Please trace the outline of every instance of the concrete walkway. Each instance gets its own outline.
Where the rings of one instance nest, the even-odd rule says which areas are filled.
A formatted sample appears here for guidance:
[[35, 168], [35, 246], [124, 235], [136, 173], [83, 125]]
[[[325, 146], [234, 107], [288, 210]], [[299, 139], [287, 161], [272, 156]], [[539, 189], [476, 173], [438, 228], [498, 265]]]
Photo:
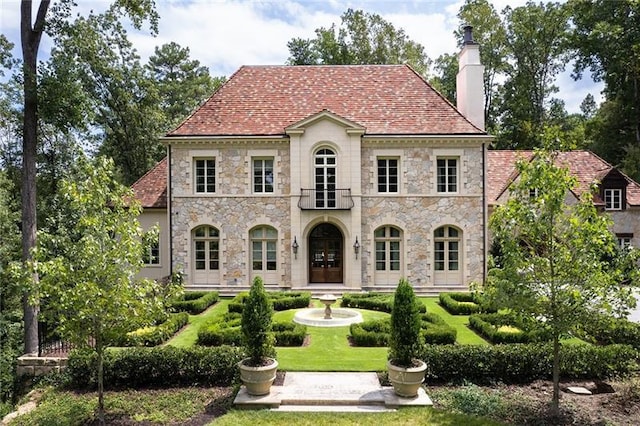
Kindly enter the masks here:
[[398, 397], [394, 392], [392, 387], [381, 387], [376, 373], [331, 373], [309, 372], [287, 372], [282, 386], [272, 386], [270, 394], [263, 396], [250, 396], [243, 385], [235, 399], [234, 403], [237, 408], [252, 409], [267, 408], [280, 411], [357, 411], [366, 412], [391, 411], [404, 406], [429, 406], [433, 403], [424, 390], [420, 389], [418, 396], [414, 398], [406, 398]]

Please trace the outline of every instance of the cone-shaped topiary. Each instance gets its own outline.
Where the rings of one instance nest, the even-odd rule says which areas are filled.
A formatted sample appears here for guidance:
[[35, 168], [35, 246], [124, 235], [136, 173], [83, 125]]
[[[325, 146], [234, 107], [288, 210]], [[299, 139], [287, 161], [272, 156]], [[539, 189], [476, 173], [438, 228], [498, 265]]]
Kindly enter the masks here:
[[274, 338], [271, 332], [273, 308], [272, 303], [269, 299], [263, 285], [262, 277], [255, 277], [249, 294], [245, 301], [244, 307], [242, 313], [241, 327], [243, 335], [243, 341], [248, 358], [246, 365], [254, 367], [266, 365], [270, 362], [269, 358], [274, 358], [275, 354], [274, 343]]
[[420, 336], [421, 322], [419, 306], [412, 287], [406, 279], [402, 278], [399, 282], [398, 286], [395, 292], [393, 305], [391, 315], [391, 332], [389, 348], [389, 359], [392, 364], [399, 367], [408, 368], [416, 365], [414, 359], [419, 355], [420, 345]]

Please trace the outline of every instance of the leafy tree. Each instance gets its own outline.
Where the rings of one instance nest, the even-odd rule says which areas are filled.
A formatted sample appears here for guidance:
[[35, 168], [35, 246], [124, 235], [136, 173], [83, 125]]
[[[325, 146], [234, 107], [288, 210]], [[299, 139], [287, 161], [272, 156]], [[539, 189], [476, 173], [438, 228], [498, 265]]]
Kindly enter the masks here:
[[[22, 171], [22, 256], [24, 261], [31, 260], [31, 252], [36, 244], [37, 215], [36, 202], [36, 163], [39, 121], [38, 110], [42, 103], [38, 90], [38, 55], [41, 39], [45, 32], [55, 40], [59, 34], [73, 22], [71, 18], [74, 2], [70, 0], [63, 0], [57, 3], [50, 10], [51, 0], [40, 0], [34, 20], [32, 11], [33, 1], [23, 0], [20, 6], [20, 34], [23, 59], [22, 78], [23, 86]], [[140, 29], [144, 20], [149, 19], [153, 31], [157, 30], [158, 17], [154, 9], [153, 0], [116, 0], [110, 9], [120, 17], [125, 16], [130, 18], [135, 28]], [[39, 309], [37, 300], [25, 293], [23, 299], [25, 352], [29, 353], [38, 352], [38, 339], [37, 320]]]
[[640, 3], [633, 0], [607, 1], [603, 0], [590, 1], [581, 0], [571, 0], [566, 4], [572, 15], [572, 47], [576, 50], [577, 56], [574, 69], [574, 78], [580, 78], [585, 70], [589, 69], [593, 80], [605, 82], [604, 93], [606, 97], [606, 102], [592, 127], [593, 147], [594, 151], [613, 164], [623, 164], [623, 170], [637, 179], [640, 175], [640, 163], [633, 159], [638, 157], [636, 153], [640, 146]]
[[194, 60], [189, 57], [190, 52], [188, 47], [183, 48], [174, 41], [155, 48], [155, 52], [149, 59], [146, 68], [150, 75], [151, 79], [157, 83], [161, 110], [164, 114], [163, 133], [171, 130], [180, 123], [195, 109], [201, 104], [219, 87], [226, 81], [224, 77], [212, 78], [207, 67], [201, 66], [199, 60]]
[[529, 2], [524, 6], [513, 9], [507, 6], [503, 12], [506, 28], [506, 38], [510, 64], [503, 90], [503, 101], [501, 107], [501, 134], [498, 135], [497, 146], [501, 148], [529, 149], [540, 145], [543, 128], [546, 123], [546, 114], [551, 93], [557, 92], [557, 87], [553, 85], [556, 76], [563, 70], [568, 58], [568, 18], [567, 9], [557, 3], [537, 4]]
[[[505, 205], [498, 207], [491, 217], [490, 226], [501, 247], [501, 269], [492, 269], [489, 290], [499, 303], [525, 318], [543, 320], [551, 330], [553, 345], [553, 383], [552, 412], [557, 414], [559, 409], [559, 351], [562, 338], [568, 335], [583, 322], [589, 322], [594, 311], [611, 314], [616, 308], [633, 304], [632, 286], [627, 287], [619, 286], [625, 277], [605, 259], [615, 255], [616, 245], [614, 237], [610, 230], [612, 223], [608, 216], [597, 212], [590, 193], [586, 193], [576, 202], [567, 202], [567, 196], [577, 183], [567, 169], [558, 164], [556, 151], [542, 149], [536, 151], [531, 162], [521, 161], [516, 164], [520, 176], [510, 189], [510, 198]], [[531, 198], [530, 189], [537, 189], [537, 195]]]
[[286, 62], [291, 65], [316, 65], [320, 64], [331, 65], [372, 64], [410, 64], [420, 75], [427, 76], [431, 61], [426, 54], [422, 45], [411, 40], [402, 29], [398, 29], [378, 15], [366, 13], [361, 10], [348, 9], [341, 17], [341, 27], [334, 24], [329, 28], [322, 27], [315, 30], [316, 39], [306, 39], [295, 38], [287, 43], [291, 57]]
[[164, 300], [156, 295], [162, 294], [159, 284], [151, 280], [133, 282], [133, 278], [142, 266], [143, 234], [137, 219], [141, 210], [130, 189], [117, 183], [114, 178], [114, 163], [110, 160], [99, 158], [92, 162], [81, 160], [81, 173], [85, 179], [63, 180], [61, 187], [61, 197], [68, 210], [75, 212], [77, 220], [70, 224], [69, 232], [64, 236], [40, 233], [37, 261], [31, 265], [40, 275], [39, 291], [40, 296], [47, 299], [49, 308], [61, 336], [81, 348], [90, 348], [97, 356], [98, 397], [99, 419], [104, 424], [103, 373], [103, 361], [106, 348], [125, 333], [150, 324], [163, 313]]
[[457, 84], [456, 82], [459, 65], [457, 55], [449, 54], [446, 53], [439, 56], [434, 62], [434, 69], [435, 73], [430, 82], [432, 86], [448, 99], [451, 103], [455, 105], [457, 101], [456, 97], [457, 91]]

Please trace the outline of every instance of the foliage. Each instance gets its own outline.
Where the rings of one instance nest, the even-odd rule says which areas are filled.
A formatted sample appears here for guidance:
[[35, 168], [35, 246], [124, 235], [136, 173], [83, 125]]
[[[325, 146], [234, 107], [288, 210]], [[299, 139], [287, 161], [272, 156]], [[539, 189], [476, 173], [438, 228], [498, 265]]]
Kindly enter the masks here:
[[348, 9], [341, 17], [341, 25], [332, 24], [330, 28], [321, 27], [315, 30], [316, 39], [294, 38], [287, 43], [290, 55], [286, 63], [292, 65], [353, 65], [376, 64], [410, 64], [420, 75], [427, 76], [430, 64], [430, 60], [424, 51], [424, 46], [409, 39], [404, 30], [396, 28], [377, 14], [370, 14], [360, 10]]
[[579, 328], [580, 337], [587, 340], [600, 345], [619, 344], [624, 344], [632, 346], [640, 351], [640, 324], [632, 322], [624, 318], [611, 318], [610, 316], [599, 314], [594, 312], [590, 320], [582, 324]]
[[116, 343], [117, 346], [157, 346], [167, 341], [171, 338], [183, 327], [188, 323], [188, 315], [185, 311], [181, 313], [170, 314], [166, 320], [159, 324], [148, 326], [129, 332], [122, 336], [122, 340]]
[[[352, 343], [357, 346], [376, 347], [388, 346], [390, 341], [391, 325], [390, 319], [385, 319], [365, 321], [361, 323], [355, 323], [350, 325], [350, 335]], [[434, 313], [425, 313], [420, 316], [421, 321], [420, 342], [431, 344], [455, 344], [457, 333], [455, 329], [447, 324], [440, 316]]]
[[391, 313], [391, 332], [389, 342], [389, 359], [395, 366], [407, 368], [414, 365], [414, 359], [416, 358], [421, 346], [419, 337], [420, 333], [421, 321], [419, 307], [419, 303], [415, 296], [413, 289], [407, 280], [403, 278], [399, 282], [394, 295], [393, 307]]
[[[606, 261], [616, 253], [610, 218], [596, 211], [590, 194], [586, 193], [574, 203], [566, 202], [577, 183], [566, 168], [556, 164], [556, 153], [546, 150], [537, 150], [531, 162], [522, 161], [517, 164], [519, 179], [510, 187], [510, 198], [506, 204], [497, 208], [490, 218], [490, 228], [502, 248], [502, 269], [493, 269], [487, 289], [497, 301], [497, 305], [513, 309], [525, 318], [542, 319], [548, 325], [553, 343], [554, 375], [553, 409], [558, 410], [559, 385], [560, 340], [582, 323], [590, 321], [593, 309], [609, 312], [632, 303], [634, 281], [624, 288], [620, 286], [624, 274]], [[530, 189], [537, 189], [537, 197], [530, 197]]]
[[493, 343], [524, 343], [542, 341], [548, 341], [550, 337], [548, 328], [543, 324], [530, 318], [527, 320], [519, 318], [514, 313], [489, 313], [485, 314], [474, 314], [469, 317], [469, 326]]
[[192, 292], [188, 292], [184, 293], [181, 299], [171, 302], [171, 308], [178, 311], [188, 312], [193, 315], [196, 315], [201, 313], [219, 300], [219, 293], [214, 291], [196, 291]]
[[39, 236], [39, 246], [36, 255], [37, 261], [30, 264], [32, 271], [37, 272], [41, 279], [37, 288], [40, 298], [47, 301], [49, 320], [57, 325], [57, 331], [62, 337], [80, 348], [89, 347], [96, 353], [97, 359], [99, 409], [103, 411], [103, 392], [102, 369], [105, 348], [117, 342], [119, 337], [130, 331], [149, 325], [164, 313], [164, 297], [166, 290], [153, 280], [141, 280], [134, 283], [133, 278], [142, 265], [142, 231], [137, 220], [141, 209], [134, 199], [131, 190], [114, 181], [114, 166], [112, 161], [99, 158], [91, 162], [82, 160], [80, 169], [83, 179], [62, 181], [60, 197], [69, 210], [76, 212], [78, 219], [68, 224], [68, 232], [63, 235], [52, 235], [42, 232]]
[[[391, 313], [393, 306], [393, 295], [384, 293], [369, 292], [367, 293], [347, 293], [343, 294], [340, 304], [343, 307], [365, 309]], [[418, 301], [419, 305], [419, 311], [422, 313], [426, 312], [426, 307]]]
[[262, 277], [256, 276], [253, 281], [249, 294], [245, 300], [244, 308], [242, 313], [241, 326], [244, 347], [248, 357], [247, 365], [252, 366], [258, 366], [265, 365], [266, 360], [275, 356], [274, 339], [271, 332], [272, 328], [272, 323], [273, 307], [264, 288]]
[[447, 311], [453, 315], [467, 315], [482, 312], [495, 312], [495, 309], [491, 308], [486, 300], [478, 293], [443, 292], [439, 294], [439, 302]]
[[[242, 349], [228, 346], [208, 347], [176, 348], [168, 345], [152, 348], [130, 348], [106, 352], [104, 363], [105, 382], [109, 388], [121, 388], [138, 389], [150, 387], [161, 388], [180, 386], [228, 386], [236, 380], [237, 364], [243, 357]], [[74, 351], [69, 355], [68, 370], [71, 386], [78, 389], [95, 387], [97, 379], [95, 372], [96, 357], [95, 353], [84, 351]]]
[[[309, 306], [311, 299], [311, 293], [306, 292], [274, 291], [276, 292], [268, 292], [267, 297], [272, 302], [274, 311], [280, 311], [299, 308], [305, 308]], [[241, 292], [235, 296], [229, 304], [228, 311], [241, 313], [248, 296], [248, 292]]]
[[[224, 315], [213, 320], [203, 325], [198, 331], [198, 338], [197, 342], [199, 345], [210, 346], [227, 345], [238, 346], [242, 345], [243, 337], [241, 327], [241, 321], [242, 315], [235, 312], [229, 312]], [[301, 346], [306, 335], [306, 326], [295, 324], [288, 322], [273, 322], [272, 329], [275, 346]]]
[[[479, 384], [500, 382], [509, 383], [530, 383], [537, 380], [548, 380], [552, 378], [553, 367], [552, 344], [530, 343], [486, 346], [474, 345], [425, 345], [420, 357], [430, 364], [428, 375], [429, 380], [441, 382], [467, 382]], [[627, 376], [638, 370], [639, 353], [631, 347], [622, 345], [596, 346], [584, 344], [562, 346], [560, 352], [560, 376], [566, 380], [585, 379], [602, 379]]]

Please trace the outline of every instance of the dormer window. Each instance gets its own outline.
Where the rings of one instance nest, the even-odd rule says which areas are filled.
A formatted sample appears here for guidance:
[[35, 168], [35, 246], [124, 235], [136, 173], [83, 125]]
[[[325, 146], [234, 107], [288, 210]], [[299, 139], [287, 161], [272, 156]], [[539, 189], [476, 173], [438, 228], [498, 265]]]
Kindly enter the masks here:
[[604, 189], [604, 193], [605, 209], [608, 210], [623, 210], [623, 189], [616, 189], [608, 188]]

